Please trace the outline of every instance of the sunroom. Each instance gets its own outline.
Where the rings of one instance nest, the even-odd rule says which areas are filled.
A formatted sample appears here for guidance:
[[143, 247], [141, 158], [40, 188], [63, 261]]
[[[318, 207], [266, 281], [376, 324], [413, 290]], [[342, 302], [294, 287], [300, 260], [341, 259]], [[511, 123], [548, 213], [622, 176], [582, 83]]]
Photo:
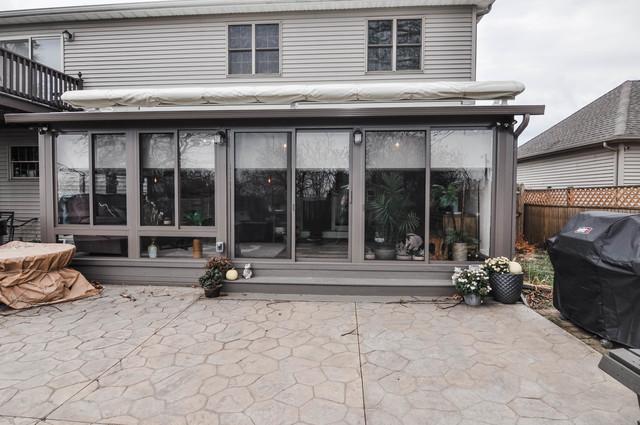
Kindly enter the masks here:
[[253, 279], [234, 282], [229, 289], [330, 293], [433, 293], [451, 290], [450, 274], [454, 266], [483, 260], [487, 256], [512, 254], [514, 235], [516, 116], [543, 113], [543, 107], [527, 105], [415, 104], [401, 102], [371, 105], [256, 105], [212, 108], [156, 107], [121, 110], [7, 115], [7, 123], [39, 127], [42, 240], [74, 244], [78, 253], [74, 265], [90, 277], [104, 282], [193, 284], [208, 256], [227, 255], [240, 267], [249, 262], [256, 273]]

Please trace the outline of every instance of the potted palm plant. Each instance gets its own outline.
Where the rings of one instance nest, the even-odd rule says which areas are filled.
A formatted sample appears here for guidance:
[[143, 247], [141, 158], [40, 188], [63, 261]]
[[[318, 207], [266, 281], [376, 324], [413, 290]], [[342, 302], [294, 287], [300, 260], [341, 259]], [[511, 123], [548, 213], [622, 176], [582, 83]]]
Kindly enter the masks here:
[[408, 234], [412, 233], [419, 227], [420, 220], [416, 213], [412, 211], [413, 205], [406, 191], [404, 180], [401, 175], [391, 172], [382, 172], [380, 183], [374, 185], [375, 196], [368, 204], [369, 219], [380, 229], [378, 241], [374, 250], [376, 260], [392, 260], [397, 257], [397, 241], [403, 241]]

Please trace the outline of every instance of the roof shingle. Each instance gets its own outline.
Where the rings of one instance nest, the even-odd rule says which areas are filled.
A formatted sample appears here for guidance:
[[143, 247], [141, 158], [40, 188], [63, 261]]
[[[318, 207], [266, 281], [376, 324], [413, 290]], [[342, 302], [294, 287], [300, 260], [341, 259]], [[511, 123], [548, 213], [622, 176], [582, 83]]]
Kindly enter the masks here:
[[573, 149], [619, 138], [640, 137], [640, 80], [625, 82], [529, 141], [518, 148], [518, 159], [524, 159], [566, 150]]

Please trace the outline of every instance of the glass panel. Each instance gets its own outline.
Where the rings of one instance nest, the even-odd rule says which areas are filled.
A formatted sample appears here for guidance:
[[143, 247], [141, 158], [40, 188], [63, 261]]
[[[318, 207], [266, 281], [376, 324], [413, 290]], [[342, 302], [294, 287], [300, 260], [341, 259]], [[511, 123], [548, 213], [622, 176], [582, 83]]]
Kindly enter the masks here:
[[61, 41], [60, 37], [49, 37], [45, 38], [32, 38], [32, 59], [47, 66], [58, 70], [62, 70], [62, 62]]
[[174, 218], [175, 200], [175, 183], [176, 147], [174, 136], [170, 133], [140, 134], [141, 180], [141, 224], [155, 226], [171, 226], [175, 224]]
[[251, 34], [251, 25], [229, 25], [228, 30], [228, 45], [229, 49], [251, 49], [252, 45]]
[[365, 221], [365, 260], [405, 260], [424, 261], [425, 210], [426, 140], [426, 133], [422, 131], [379, 131], [366, 133], [365, 168], [366, 212]]
[[412, 47], [398, 47], [396, 54], [396, 70], [416, 70], [420, 69], [420, 53], [421, 47], [414, 46]]
[[0, 47], [10, 51], [28, 58], [29, 56], [29, 39], [23, 39], [21, 40], [4, 40], [0, 41]]
[[348, 259], [349, 227], [349, 150], [351, 133], [345, 131], [337, 132], [298, 132], [296, 139], [296, 259]]
[[181, 215], [180, 224], [184, 226], [215, 226], [215, 148], [213, 131], [180, 131], [179, 136], [180, 170], [180, 209]]
[[255, 34], [256, 42], [256, 49], [279, 49], [279, 28], [278, 24], [258, 24], [255, 26], [256, 36]]
[[215, 249], [216, 239], [209, 237], [202, 238], [198, 237], [140, 237], [140, 255], [144, 258], [168, 257], [181, 258], [206, 258], [215, 255]]
[[76, 250], [76, 257], [97, 256], [105, 256], [128, 257], [128, 240], [127, 236], [112, 236], [90, 235], [57, 235], [57, 243], [75, 244]]
[[229, 74], [252, 74], [252, 56], [251, 51], [229, 51]]
[[421, 27], [422, 21], [418, 19], [404, 20], [406, 19], [398, 19], [397, 22], [397, 36], [396, 40], [398, 45], [409, 44], [421, 44]]
[[89, 157], [89, 140], [87, 134], [60, 134], [56, 137], [55, 152], [57, 179], [58, 219], [58, 224], [90, 224], [90, 207], [89, 198], [90, 180]]
[[434, 260], [451, 260], [456, 261], [481, 260], [489, 255], [492, 189], [493, 175], [493, 130], [438, 130], [431, 133], [431, 167], [430, 236], [429, 244], [430, 258]]
[[392, 47], [368, 47], [368, 71], [392, 71]]
[[17, 146], [11, 147], [11, 178], [36, 178], [39, 176], [38, 147], [34, 146]]
[[290, 258], [288, 194], [288, 148], [290, 141], [290, 133], [236, 133], [235, 138], [235, 245], [235, 256], [257, 258]]
[[127, 221], [127, 214], [126, 195], [127, 191], [126, 180], [126, 161], [127, 157], [126, 146], [126, 136], [122, 134], [97, 134], [93, 136], [94, 162], [94, 225], [125, 225]]
[[279, 71], [279, 50], [263, 50], [261, 51], [256, 51], [256, 74], [277, 74]]
[[392, 45], [392, 34], [393, 20], [372, 20], [368, 22], [368, 45]]

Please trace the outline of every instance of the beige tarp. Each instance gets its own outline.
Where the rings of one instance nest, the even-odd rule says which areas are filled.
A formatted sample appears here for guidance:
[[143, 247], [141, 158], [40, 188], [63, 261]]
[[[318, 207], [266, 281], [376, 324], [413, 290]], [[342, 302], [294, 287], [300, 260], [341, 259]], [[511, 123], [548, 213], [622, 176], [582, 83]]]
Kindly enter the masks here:
[[290, 104], [298, 102], [340, 103], [361, 102], [437, 101], [442, 100], [485, 100], [512, 99], [525, 90], [525, 85], [516, 81], [439, 81], [435, 82], [413, 81], [393, 82], [323, 83], [285, 83], [266, 85], [226, 85], [195, 87], [138, 88], [116, 89], [101, 89], [70, 91], [63, 93], [62, 100], [76, 107], [83, 108], [132, 107], [181, 106], [265, 104]]
[[75, 249], [74, 245], [58, 244], [43, 244], [14, 241], [0, 246], [0, 302], [16, 309], [22, 309], [34, 306], [57, 303], [97, 295], [100, 291], [88, 282], [86, 278], [79, 272], [67, 267], [75, 254]]

